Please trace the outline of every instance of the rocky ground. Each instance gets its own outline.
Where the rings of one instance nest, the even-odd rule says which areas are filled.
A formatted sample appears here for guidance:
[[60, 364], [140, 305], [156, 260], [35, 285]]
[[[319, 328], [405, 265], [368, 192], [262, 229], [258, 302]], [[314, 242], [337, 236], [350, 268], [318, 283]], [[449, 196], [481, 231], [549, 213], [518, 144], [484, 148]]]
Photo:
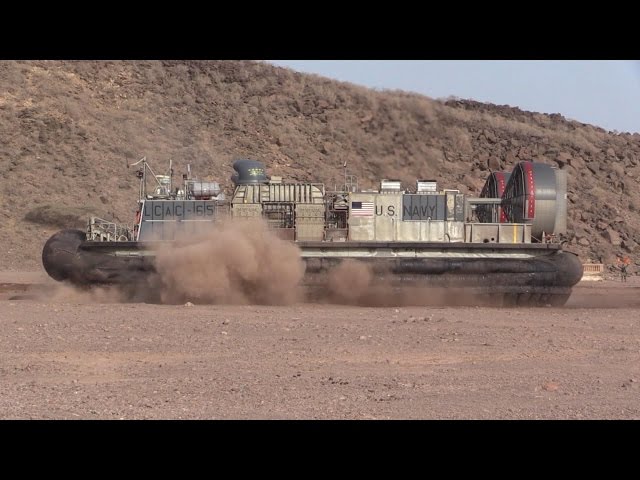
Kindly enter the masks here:
[[79, 293], [52, 283], [40, 272], [5, 272], [0, 274], [0, 419], [640, 419], [640, 363], [640, 277], [632, 276], [626, 284], [617, 279], [579, 283], [565, 308], [537, 308], [411, 307], [371, 308], [321, 304], [297, 304], [290, 306], [220, 305], [162, 305], [110, 302], [107, 297]]

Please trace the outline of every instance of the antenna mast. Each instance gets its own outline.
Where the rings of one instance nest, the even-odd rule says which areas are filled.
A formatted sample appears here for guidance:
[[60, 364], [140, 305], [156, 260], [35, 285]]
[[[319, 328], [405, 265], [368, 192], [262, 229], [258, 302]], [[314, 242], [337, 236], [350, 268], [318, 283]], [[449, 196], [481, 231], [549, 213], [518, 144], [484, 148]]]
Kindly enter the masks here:
[[344, 173], [344, 191], [347, 191], [347, 162], [345, 158], [343, 165]]
[[139, 160], [131, 164], [127, 163], [127, 168], [138, 165], [142, 162], [143, 164], [142, 169], [137, 172], [137, 176], [140, 180], [139, 191], [139, 199], [141, 200], [145, 197], [146, 193], [146, 166], [147, 168], [146, 155]]
[[173, 171], [172, 164], [172, 159], [170, 159], [169, 162], [169, 192], [167, 193], [171, 194], [172, 188]]

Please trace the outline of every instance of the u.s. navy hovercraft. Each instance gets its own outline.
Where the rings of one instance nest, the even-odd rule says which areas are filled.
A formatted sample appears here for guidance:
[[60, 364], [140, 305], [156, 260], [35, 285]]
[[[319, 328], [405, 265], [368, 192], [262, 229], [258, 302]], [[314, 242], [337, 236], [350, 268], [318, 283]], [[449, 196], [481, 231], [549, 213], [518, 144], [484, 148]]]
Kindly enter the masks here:
[[519, 162], [511, 172], [492, 172], [479, 196], [466, 195], [455, 189], [439, 189], [436, 180], [419, 180], [408, 189], [398, 180], [383, 179], [377, 189], [359, 189], [356, 178], [345, 173], [343, 185], [328, 190], [323, 183], [288, 182], [277, 176], [268, 176], [262, 163], [254, 160], [239, 160], [234, 163], [233, 193], [227, 198], [218, 182], [194, 180], [189, 169], [178, 186], [174, 187], [172, 169], [165, 175], [156, 175], [144, 157], [137, 172], [140, 186], [135, 225], [127, 226], [91, 217], [86, 230], [63, 230], [53, 235], [45, 244], [42, 255], [44, 268], [53, 279], [83, 286], [101, 284], [134, 284], [142, 282], [155, 272], [154, 258], [159, 243], [175, 242], [199, 231], [204, 222], [212, 225], [224, 218], [261, 218], [282, 238], [295, 243], [305, 264], [304, 286], [322, 288], [331, 270], [348, 259], [361, 262], [373, 272], [374, 281], [389, 288], [418, 287], [427, 296], [430, 288], [449, 291], [449, 298], [477, 298], [501, 305], [565, 305], [573, 287], [582, 277], [583, 267], [576, 255], [563, 250], [560, 239], [566, 232], [567, 210], [567, 172], [541, 163]]

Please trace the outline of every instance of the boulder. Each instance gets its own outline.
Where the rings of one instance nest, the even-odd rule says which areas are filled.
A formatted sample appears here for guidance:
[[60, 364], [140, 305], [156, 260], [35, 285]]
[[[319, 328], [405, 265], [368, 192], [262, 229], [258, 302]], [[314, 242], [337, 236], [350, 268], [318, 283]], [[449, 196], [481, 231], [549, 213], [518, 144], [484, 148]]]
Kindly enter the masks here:
[[615, 162], [610, 165], [610, 173], [614, 173], [620, 177], [624, 177], [625, 173], [625, 170], [623, 165], [618, 162]]
[[586, 229], [581, 227], [576, 227], [575, 232], [575, 237], [579, 239], [584, 237], [588, 237], [590, 236], [590, 232]]
[[491, 156], [487, 161], [487, 165], [490, 170], [493, 171], [500, 171], [502, 167], [502, 165], [500, 159], [494, 156]]
[[556, 156], [555, 160], [559, 167], [559, 168], [563, 168], [568, 164], [570, 165], [571, 156], [569, 153], [562, 151], [564, 152], [559, 152]]
[[634, 253], [638, 248], [639, 245], [635, 241], [630, 239], [626, 239], [621, 242], [621, 247], [630, 253]]
[[602, 234], [604, 238], [614, 246], [620, 246], [622, 241], [622, 240], [619, 234], [614, 230], [610, 228], [608, 228]]
[[478, 157], [478, 162], [477, 160], [478, 168], [482, 171], [486, 171], [488, 167], [488, 163], [489, 155], [484, 153], [481, 153]]
[[576, 156], [568, 159], [567, 160], [569, 164], [577, 170], [582, 170], [585, 166], [585, 162], [583, 158], [578, 156]]
[[498, 142], [497, 138], [493, 132], [489, 130], [484, 130], [483, 133], [488, 143], [494, 144]]
[[578, 245], [587, 247], [591, 244], [590, 240], [586, 237], [582, 237], [577, 240]]

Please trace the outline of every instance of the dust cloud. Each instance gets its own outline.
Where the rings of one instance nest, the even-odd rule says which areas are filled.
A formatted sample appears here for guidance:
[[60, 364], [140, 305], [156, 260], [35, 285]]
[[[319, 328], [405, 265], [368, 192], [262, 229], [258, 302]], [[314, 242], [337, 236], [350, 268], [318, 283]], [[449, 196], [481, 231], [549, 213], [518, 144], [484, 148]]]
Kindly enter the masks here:
[[244, 220], [230, 219], [219, 223], [210, 231], [187, 243], [177, 241], [174, 245], [158, 249], [155, 263], [161, 303], [183, 303], [190, 300], [195, 303], [256, 304], [290, 304], [301, 300], [300, 286], [305, 269], [299, 250], [293, 243], [280, 239], [260, 220]]
[[396, 274], [383, 268], [379, 264], [375, 267], [360, 260], [352, 259], [347, 259], [328, 270], [326, 276], [326, 288], [315, 292], [314, 300], [324, 303], [333, 303], [372, 307], [415, 306], [449, 306], [494, 304], [496, 299], [484, 299], [461, 287], [450, 289], [445, 286], [441, 287], [418, 285], [411, 281], [404, 281]]
[[329, 270], [327, 277], [327, 299], [338, 302], [355, 303], [368, 293], [372, 283], [373, 275], [371, 268], [363, 263], [353, 259], [346, 259], [335, 267]]
[[394, 274], [377, 266], [374, 271], [371, 265], [357, 259], [347, 259], [327, 271], [326, 289], [316, 293], [316, 298], [319, 302], [378, 307], [440, 304], [453, 301], [446, 294], [446, 290], [426, 287], [418, 287], [407, 285], [398, 285], [397, 279], [393, 280]]
[[94, 286], [85, 289], [66, 283], [55, 283], [47, 288], [34, 292], [31, 297], [35, 300], [62, 303], [91, 304], [125, 303], [131, 301], [131, 295], [127, 291], [116, 285]]
[[244, 220], [230, 219], [200, 232], [187, 241], [177, 241], [158, 248], [155, 252], [155, 272], [139, 281], [120, 285], [107, 285], [82, 288], [65, 283], [55, 283], [47, 289], [35, 295], [38, 299], [56, 302], [88, 304], [93, 303], [147, 303], [182, 304], [189, 302], [196, 304], [252, 304], [287, 305], [301, 302], [338, 304], [377, 307], [477, 304], [478, 300], [458, 289], [453, 293], [446, 288], [408, 285], [399, 280], [393, 273], [356, 259], [346, 259], [321, 273], [314, 283], [305, 278], [305, 263], [296, 244], [279, 238], [262, 220]]

